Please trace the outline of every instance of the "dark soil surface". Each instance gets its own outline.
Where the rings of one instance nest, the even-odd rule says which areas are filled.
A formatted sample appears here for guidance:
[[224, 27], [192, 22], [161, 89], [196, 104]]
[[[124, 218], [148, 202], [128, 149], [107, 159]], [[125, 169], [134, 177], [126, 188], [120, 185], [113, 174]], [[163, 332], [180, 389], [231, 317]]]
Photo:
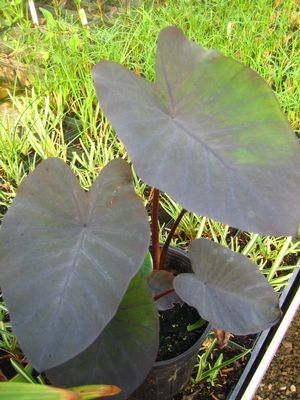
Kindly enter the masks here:
[[199, 314], [195, 309], [185, 304], [181, 305], [176, 304], [172, 309], [160, 312], [160, 346], [157, 358], [157, 361], [166, 360], [178, 356], [190, 348], [199, 338], [206, 327], [206, 324], [203, 328], [188, 332], [187, 329], [187, 325], [192, 324], [199, 320]]
[[296, 400], [300, 399], [300, 308], [287, 332], [285, 337], [272, 362], [253, 400], [286, 400], [284, 399]]

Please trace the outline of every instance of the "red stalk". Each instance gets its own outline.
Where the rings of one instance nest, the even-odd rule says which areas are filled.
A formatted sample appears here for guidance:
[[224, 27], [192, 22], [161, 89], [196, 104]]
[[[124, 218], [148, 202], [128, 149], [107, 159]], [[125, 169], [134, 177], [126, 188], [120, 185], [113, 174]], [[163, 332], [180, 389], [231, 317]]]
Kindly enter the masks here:
[[155, 301], [156, 301], [163, 297], [164, 296], [165, 296], [175, 291], [175, 290], [176, 289], [173, 288], [169, 289], [157, 295], [152, 299]]
[[186, 211], [187, 210], [183, 209], [182, 210], [174, 223], [169, 233], [160, 255], [160, 261], [159, 268], [163, 268], [166, 258], [170, 243], [173, 236], [182, 218]]
[[153, 257], [153, 269], [155, 270], [159, 270], [160, 260], [160, 256], [159, 235], [159, 224], [158, 220], [159, 200], [159, 191], [158, 189], [154, 189], [153, 203], [152, 216], [152, 235]]

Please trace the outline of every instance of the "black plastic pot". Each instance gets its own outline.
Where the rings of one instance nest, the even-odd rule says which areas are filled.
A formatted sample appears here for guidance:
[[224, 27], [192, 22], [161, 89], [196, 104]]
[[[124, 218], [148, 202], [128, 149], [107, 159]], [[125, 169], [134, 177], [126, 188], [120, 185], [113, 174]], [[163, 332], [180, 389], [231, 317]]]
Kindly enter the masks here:
[[[180, 355], [169, 360], [156, 362], [144, 382], [135, 392], [130, 398], [130, 400], [169, 400], [177, 393], [181, 391], [188, 382], [190, 378], [200, 346], [209, 332], [209, 327], [208, 325], [203, 333], [192, 347]], [[192, 271], [190, 261], [185, 252], [176, 248], [170, 248], [166, 261], [165, 269], [177, 275], [180, 273], [190, 272]]]

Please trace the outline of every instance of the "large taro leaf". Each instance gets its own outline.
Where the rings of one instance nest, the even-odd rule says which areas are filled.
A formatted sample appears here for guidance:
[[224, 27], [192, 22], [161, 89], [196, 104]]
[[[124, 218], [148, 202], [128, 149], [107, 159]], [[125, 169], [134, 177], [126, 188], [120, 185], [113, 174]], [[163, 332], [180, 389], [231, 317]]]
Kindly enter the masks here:
[[163, 30], [159, 36], [156, 60], [156, 81], [152, 83], [115, 63], [104, 61], [94, 67], [93, 76], [97, 95], [103, 110], [126, 147], [138, 174], [148, 184], [167, 193], [189, 210], [216, 219], [233, 226], [263, 234], [284, 235], [297, 234], [297, 225], [300, 219], [300, 154], [295, 138], [270, 88], [258, 74], [234, 60], [211, 50], [206, 50], [194, 43], [187, 40], [179, 29], [170, 27]]
[[75, 356], [91, 344], [115, 314], [131, 280], [141, 265], [149, 244], [149, 230], [146, 213], [131, 183], [131, 170], [125, 161], [118, 159], [111, 162], [104, 168], [89, 192], [84, 192], [71, 170], [61, 159], [48, 159], [40, 164], [23, 182], [11, 207], [6, 214], [0, 233], [0, 284], [9, 309], [14, 331], [23, 351], [36, 369], [40, 371], [60, 364]]
[[195, 274], [180, 274], [174, 280], [174, 287], [179, 296], [187, 303], [196, 308], [201, 316], [210, 322], [215, 329], [222, 329], [240, 335], [255, 333], [268, 328], [278, 321], [281, 314], [278, 303], [278, 297], [266, 279], [258, 269], [256, 265], [243, 255], [232, 251], [208, 240], [201, 239], [191, 242], [189, 253]]
[[153, 364], [157, 355], [159, 340], [159, 324], [157, 311], [143, 275], [140, 271], [132, 281], [124, 298], [115, 316], [102, 333], [90, 347], [73, 359], [64, 364], [46, 372], [47, 376], [53, 384], [60, 386], [91, 384], [99, 382], [105, 382], [109, 384], [116, 385], [122, 389], [121, 394], [116, 396], [115, 399], [124, 400], [142, 383]]

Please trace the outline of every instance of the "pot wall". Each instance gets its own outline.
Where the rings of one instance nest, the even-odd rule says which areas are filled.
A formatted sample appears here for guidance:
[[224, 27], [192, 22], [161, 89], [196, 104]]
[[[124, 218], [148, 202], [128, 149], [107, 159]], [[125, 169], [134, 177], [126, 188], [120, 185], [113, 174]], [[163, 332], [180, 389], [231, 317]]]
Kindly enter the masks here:
[[[208, 325], [206, 329], [193, 346], [182, 354], [169, 360], [156, 362], [144, 382], [134, 393], [130, 398], [130, 400], [169, 400], [177, 393], [181, 391], [188, 382], [195, 364], [196, 358], [200, 347], [207, 335], [210, 329]], [[191, 263], [185, 252], [176, 248], [170, 248], [168, 254], [166, 261], [165, 269], [177, 275], [180, 273], [192, 272]]]

